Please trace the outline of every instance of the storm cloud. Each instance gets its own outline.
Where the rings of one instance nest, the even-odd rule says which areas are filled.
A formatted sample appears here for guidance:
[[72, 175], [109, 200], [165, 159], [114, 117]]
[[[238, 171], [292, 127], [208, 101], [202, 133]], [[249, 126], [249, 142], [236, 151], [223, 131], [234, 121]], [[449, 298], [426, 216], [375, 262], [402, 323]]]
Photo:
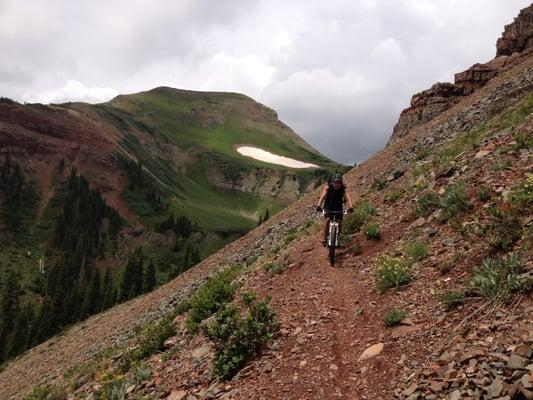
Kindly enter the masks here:
[[402, 108], [406, 107], [412, 94], [428, 87], [436, 81], [452, 81], [454, 73], [465, 69], [474, 63], [487, 61], [494, 56], [496, 40], [520, 9], [530, 4], [529, 0], [334, 0], [330, 1], [306, 0], [283, 1], [279, 0], [152, 0], [148, 1], [114, 0], [75, 1], [59, 0], [0, 0], [0, 95], [23, 102], [106, 101], [120, 93], [131, 93], [163, 85], [186, 89], [242, 92], [276, 110], [282, 120], [327, 156], [347, 164], [363, 160], [381, 147], [387, 140]]

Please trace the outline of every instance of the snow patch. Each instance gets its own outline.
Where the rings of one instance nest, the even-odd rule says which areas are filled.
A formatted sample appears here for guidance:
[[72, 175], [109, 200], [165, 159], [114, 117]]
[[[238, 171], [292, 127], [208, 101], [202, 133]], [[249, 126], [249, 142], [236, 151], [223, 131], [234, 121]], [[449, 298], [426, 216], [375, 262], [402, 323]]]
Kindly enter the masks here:
[[259, 148], [248, 146], [241, 146], [236, 149], [241, 155], [265, 162], [284, 166], [292, 168], [318, 168], [316, 164], [307, 163], [290, 158], [282, 156], [277, 155], [265, 150]]

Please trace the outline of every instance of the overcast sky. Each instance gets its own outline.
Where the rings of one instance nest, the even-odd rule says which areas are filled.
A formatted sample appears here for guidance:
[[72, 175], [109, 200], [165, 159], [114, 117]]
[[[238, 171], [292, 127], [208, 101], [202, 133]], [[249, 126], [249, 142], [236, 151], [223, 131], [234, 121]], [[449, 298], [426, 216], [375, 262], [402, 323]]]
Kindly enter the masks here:
[[401, 110], [408, 105], [411, 95], [438, 81], [452, 81], [454, 73], [465, 69], [474, 63], [487, 61], [495, 56], [495, 43], [504, 28], [531, 0], [240, 0], [86, 0], [0, 0], [0, 95], [24, 102], [105, 101], [120, 93], [132, 93], [163, 85], [186, 89], [243, 92], [277, 111], [280, 118], [320, 151], [338, 161], [349, 163], [365, 159], [386, 142]]

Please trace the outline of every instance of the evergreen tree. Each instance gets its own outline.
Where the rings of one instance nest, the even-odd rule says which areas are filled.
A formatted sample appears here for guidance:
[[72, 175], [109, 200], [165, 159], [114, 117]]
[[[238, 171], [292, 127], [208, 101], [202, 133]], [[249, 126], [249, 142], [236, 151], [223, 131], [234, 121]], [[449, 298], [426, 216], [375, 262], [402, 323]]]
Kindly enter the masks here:
[[6, 358], [11, 358], [16, 356], [20, 354], [27, 348], [28, 342], [29, 327], [33, 321], [32, 320], [34, 315], [32, 306], [29, 303], [19, 314], [8, 342], [6, 350]]
[[90, 286], [85, 299], [84, 307], [84, 311], [85, 317], [96, 313], [100, 311], [101, 305], [101, 299], [102, 293], [101, 288], [100, 273], [96, 269], [91, 280]]
[[146, 271], [144, 279], [144, 286], [143, 291], [146, 293], [151, 291], [155, 288], [156, 284], [156, 269], [154, 264], [152, 260], [151, 260], [148, 265], [146, 269]]
[[11, 270], [8, 273], [2, 292], [0, 300], [0, 360], [4, 360], [7, 355], [8, 339], [13, 331], [20, 312], [20, 304], [19, 300], [20, 294], [20, 287], [19, 278], [15, 271]]
[[258, 226], [260, 226], [263, 222], [263, 216], [261, 215], [260, 214], [258, 222]]
[[144, 281], [143, 276], [143, 272], [144, 256], [141, 248], [139, 246], [129, 259], [124, 271], [120, 292], [120, 301], [124, 301], [132, 298], [142, 293]]
[[106, 269], [103, 281], [102, 290], [102, 309], [104, 310], [109, 308], [113, 306], [115, 302], [115, 294], [112, 279], [110, 268], [106, 268]]
[[266, 222], [270, 217], [269, 209], [267, 208], [266, 208], [263, 218], [263, 222]]

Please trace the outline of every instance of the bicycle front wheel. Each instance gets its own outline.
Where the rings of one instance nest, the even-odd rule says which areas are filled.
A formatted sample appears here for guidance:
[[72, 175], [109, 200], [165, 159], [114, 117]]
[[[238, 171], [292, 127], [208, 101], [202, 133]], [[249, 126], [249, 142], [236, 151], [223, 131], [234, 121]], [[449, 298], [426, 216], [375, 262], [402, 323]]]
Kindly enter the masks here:
[[331, 244], [329, 248], [329, 258], [331, 266], [334, 266], [335, 264], [335, 259], [336, 241], [337, 239], [335, 230], [334, 229], [331, 233]]

